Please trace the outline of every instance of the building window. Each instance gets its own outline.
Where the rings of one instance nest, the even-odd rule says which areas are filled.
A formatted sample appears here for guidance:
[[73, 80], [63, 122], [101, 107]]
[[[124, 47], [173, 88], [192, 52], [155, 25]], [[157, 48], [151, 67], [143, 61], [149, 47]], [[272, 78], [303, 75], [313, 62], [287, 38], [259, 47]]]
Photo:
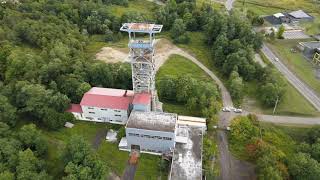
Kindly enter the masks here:
[[139, 137], [139, 134], [132, 133], [128, 133], [129, 136], [132, 136]]
[[122, 112], [119, 110], [113, 110], [116, 112]]
[[100, 110], [107, 111], [108, 111], [108, 109], [102, 109]]
[[93, 120], [93, 118], [91, 117], [85, 117], [86, 119]]
[[121, 122], [123, 121], [117, 120], [115, 121], [117, 122]]
[[88, 107], [88, 109], [95, 109], [92, 107]]
[[114, 116], [120, 117], [122, 116], [117, 114]]
[[172, 140], [172, 138], [167, 137], [163, 137], [164, 140]]
[[91, 114], [95, 114], [95, 112], [88, 112]]

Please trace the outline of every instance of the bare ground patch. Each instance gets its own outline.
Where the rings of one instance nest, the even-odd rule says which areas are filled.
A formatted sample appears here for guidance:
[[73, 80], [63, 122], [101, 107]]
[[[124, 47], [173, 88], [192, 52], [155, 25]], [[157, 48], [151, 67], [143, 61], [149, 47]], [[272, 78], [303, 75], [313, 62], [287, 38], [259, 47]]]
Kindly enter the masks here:
[[99, 60], [103, 61], [107, 63], [127, 62], [129, 62], [128, 55], [128, 53], [127, 52], [123, 50], [110, 47], [103, 47], [95, 56], [96, 59]]

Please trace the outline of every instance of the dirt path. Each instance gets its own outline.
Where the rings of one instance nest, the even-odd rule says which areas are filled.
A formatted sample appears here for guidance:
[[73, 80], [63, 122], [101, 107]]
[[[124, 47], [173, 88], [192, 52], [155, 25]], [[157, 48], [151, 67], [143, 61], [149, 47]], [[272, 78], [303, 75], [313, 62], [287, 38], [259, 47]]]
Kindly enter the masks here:
[[107, 130], [106, 129], [102, 129], [100, 130], [96, 133], [96, 134], [95, 138], [92, 140], [92, 145], [95, 150], [97, 150], [101, 143], [105, 138], [107, 134]]

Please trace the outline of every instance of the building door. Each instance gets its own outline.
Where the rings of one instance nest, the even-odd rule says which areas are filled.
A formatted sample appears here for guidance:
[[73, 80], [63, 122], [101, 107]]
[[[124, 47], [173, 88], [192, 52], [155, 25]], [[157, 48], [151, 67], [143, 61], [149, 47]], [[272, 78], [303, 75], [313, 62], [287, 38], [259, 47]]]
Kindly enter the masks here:
[[131, 145], [131, 150], [136, 150], [140, 151], [140, 146], [138, 145]]

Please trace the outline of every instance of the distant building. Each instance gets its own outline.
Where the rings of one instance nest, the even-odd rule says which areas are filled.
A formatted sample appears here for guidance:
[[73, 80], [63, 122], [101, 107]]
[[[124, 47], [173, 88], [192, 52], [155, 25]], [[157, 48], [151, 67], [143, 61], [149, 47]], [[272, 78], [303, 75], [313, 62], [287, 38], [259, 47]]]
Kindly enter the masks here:
[[265, 16], [264, 19], [270, 23], [274, 25], [280, 25], [284, 23], [293, 23], [301, 21], [312, 21], [314, 18], [310, 15], [302, 10], [299, 10], [291, 12], [287, 13], [287, 12], [272, 14], [274, 15]]
[[320, 41], [311, 41], [309, 42], [300, 42], [298, 46], [301, 51], [302, 51], [303, 55], [309, 59], [312, 59], [317, 51], [318, 51], [319, 48], [320, 50]]
[[305, 20], [308, 21], [313, 20], [313, 17], [307, 13], [302, 10], [296, 10], [298, 11], [294, 11], [287, 14], [290, 16], [291, 20], [296, 21], [301, 21]]
[[157, 154], [161, 154], [173, 151], [175, 144], [175, 134], [177, 119], [177, 114], [170, 113], [156, 112], [148, 112], [132, 111], [127, 123], [126, 128], [126, 136], [127, 146], [128, 150], [134, 149], [139, 150], [143, 152], [149, 152]]
[[89, 91], [85, 93], [80, 103], [81, 104], [72, 104], [70, 108], [66, 111], [73, 113], [76, 118], [80, 120], [92, 121], [97, 122], [106, 122], [118, 124], [126, 124], [129, 115], [132, 108], [132, 103], [134, 100], [136, 109], [143, 109], [147, 110], [150, 109], [150, 95], [147, 93], [134, 95], [133, 91], [127, 90], [118, 89], [104, 88], [93, 87]]

